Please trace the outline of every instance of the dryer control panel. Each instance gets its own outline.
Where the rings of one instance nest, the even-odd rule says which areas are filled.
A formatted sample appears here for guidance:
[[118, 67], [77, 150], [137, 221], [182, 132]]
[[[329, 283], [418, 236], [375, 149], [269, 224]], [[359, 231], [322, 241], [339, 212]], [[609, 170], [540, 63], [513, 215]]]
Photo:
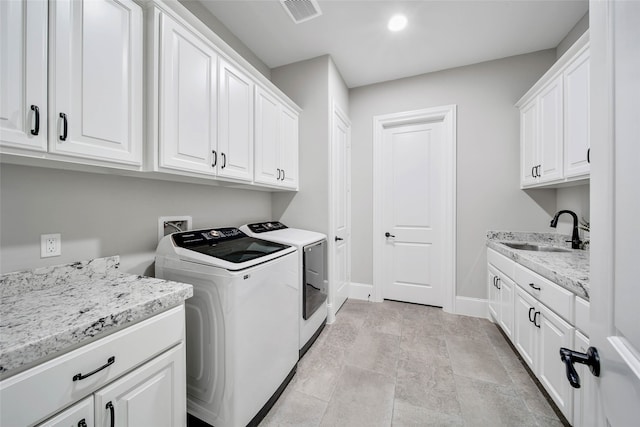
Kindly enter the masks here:
[[254, 233], [260, 233], [289, 228], [287, 226], [277, 221], [267, 222], [248, 224], [249, 229]]

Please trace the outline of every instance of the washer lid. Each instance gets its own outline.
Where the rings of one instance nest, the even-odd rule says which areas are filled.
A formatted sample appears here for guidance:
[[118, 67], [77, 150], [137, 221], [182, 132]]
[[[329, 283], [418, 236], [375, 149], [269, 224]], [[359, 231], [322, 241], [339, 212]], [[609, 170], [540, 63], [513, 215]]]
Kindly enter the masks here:
[[[285, 226], [270, 230], [261, 231], [258, 233], [254, 232], [256, 224], [247, 224], [240, 227], [240, 230], [250, 236], [257, 237], [271, 241], [296, 246], [302, 246], [317, 242], [327, 238], [324, 234], [308, 230], [289, 228]], [[271, 222], [271, 224], [283, 224], [276, 222]], [[260, 225], [265, 223], [261, 223], [257, 225]]]
[[273, 259], [290, 252], [293, 248], [284, 244], [264, 240], [248, 236], [236, 228], [221, 228], [217, 229], [205, 229], [171, 234], [175, 249], [181, 259], [202, 263], [205, 259], [207, 264], [214, 265], [231, 270], [240, 270]]

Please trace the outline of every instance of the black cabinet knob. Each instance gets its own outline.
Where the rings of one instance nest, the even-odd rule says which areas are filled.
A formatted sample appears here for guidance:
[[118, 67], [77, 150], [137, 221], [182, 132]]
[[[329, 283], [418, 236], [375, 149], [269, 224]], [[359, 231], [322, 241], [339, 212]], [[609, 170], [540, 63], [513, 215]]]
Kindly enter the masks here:
[[599, 377], [600, 371], [600, 364], [598, 350], [594, 347], [589, 347], [586, 353], [577, 352], [566, 348], [560, 348], [559, 352], [562, 362], [564, 362], [566, 366], [566, 375], [568, 380], [572, 387], [576, 388], [580, 388], [580, 379], [578, 374], [575, 369], [573, 364], [577, 362], [589, 366], [591, 372], [594, 376]]

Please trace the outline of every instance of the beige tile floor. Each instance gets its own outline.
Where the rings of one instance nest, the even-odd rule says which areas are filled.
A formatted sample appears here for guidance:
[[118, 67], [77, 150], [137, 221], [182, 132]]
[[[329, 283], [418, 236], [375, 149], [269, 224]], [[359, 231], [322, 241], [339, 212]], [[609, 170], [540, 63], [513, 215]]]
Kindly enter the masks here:
[[563, 426], [562, 422], [530, 376], [524, 366], [495, 325], [486, 320], [448, 314], [438, 308], [388, 301], [377, 303], [348, 300], [340, 311], [334, 324], [327, 325], [317, 341], [299, 363], [297, 373], [276, 404], [259, 426], [548, 426]]

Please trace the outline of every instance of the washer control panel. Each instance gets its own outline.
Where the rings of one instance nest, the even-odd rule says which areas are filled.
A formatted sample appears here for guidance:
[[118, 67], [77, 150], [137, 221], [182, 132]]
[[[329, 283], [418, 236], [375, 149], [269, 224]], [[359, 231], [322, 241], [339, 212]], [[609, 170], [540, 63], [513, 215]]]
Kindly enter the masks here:
[[228, 227], [229, 228], [206, 229], [175, 233], [171, 235], [175, 244], [180, 247], [188, 248], [205, 244], [213, 244], [247, 236], [243, 232], [236, 228]]
[[254, 233], [260, 233], [278, 230], [289, 228], [287, 226], [281, 223], [276, 221], [267, 222], [248, 224], [249, 229]]

